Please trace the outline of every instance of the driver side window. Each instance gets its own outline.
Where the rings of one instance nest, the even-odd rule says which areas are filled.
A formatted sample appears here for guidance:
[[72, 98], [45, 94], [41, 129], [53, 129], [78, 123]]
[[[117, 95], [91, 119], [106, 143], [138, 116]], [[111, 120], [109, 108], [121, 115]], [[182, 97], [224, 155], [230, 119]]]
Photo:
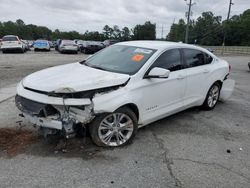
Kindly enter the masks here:
[[154, 63], [151, 68], [157, 67], [167, 69], [171, 71], [171, 72], [175, 71], [180, 70], [182, 69], [182, 65], [181, 58], [180, 50], [176, 49], [172, 49], [165, 52], [161, 55], [160, 56]]

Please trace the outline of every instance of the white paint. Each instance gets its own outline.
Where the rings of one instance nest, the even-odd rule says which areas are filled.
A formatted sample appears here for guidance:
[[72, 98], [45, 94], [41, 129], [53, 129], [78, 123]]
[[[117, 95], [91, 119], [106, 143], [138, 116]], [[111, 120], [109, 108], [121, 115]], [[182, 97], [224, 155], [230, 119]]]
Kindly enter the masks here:
[[83, 91], [112, 86], [115, 85], [119, 85], [125, 83], [129, 79], [129, 75], [114, 73], [109, 72], [96, 69], [83, 65], [79, 63], [73, 63], [71, 64], [63, 65], [50, 68], [39, 71], [28, 76], [22, 82], [24, 87], [31, 88], [36, 90], [48, 92], [52, 92], [59, 89], [67, 88], [71, 88], [75, 91]]
[[[88, 99], [82, 99], [87, 103], [78, 105], [89, 105], [92, 101], [93, 109], [95, 114], [106, 112], [112, 112], [122, 106], [130, 103], [136, 105], [139, 111], [139, 117], [138, 122], [141, 127], [162, 118], [193, 106], [202, 105], [209, 89], [214, 82], [219, 81], [223, 82], [225, 77], [229, 72], [229, 66], [227, 62], [218, 58], [207, 50], [196, 46], [179, 43], [175, 43], [154, 41], [133, 41], [129, 42], [118, 43], [118, 45], [122, 45], [135, 46], [139, 48], [148, 48], [157, 50], [137, 73], [132, 76], [94, 69], [77, 63], [60, 66], [43, 70], [36, 73], [32, 74], [24, 79], [23, 84], [18, 86], [18, 94], [26, 98], [45, 103], [61, 105], [60, 99], [49, 97], [45, 95], [29, 91], [22, 86], [37, 90], [50, 92], [62, 88], [69, 88], [75, 91], [84, 91], [107, 87], [122, 84], [126, 82], [130, 78], [127, 85], [116, 90], [104, 93], [97, 93], [92, 100]], [[210, 64], [181, 70], [168, 73], [168, 78], [143, 78], [149, 68], [160, 55], [167, 50], [176, 48], [186, 48], [197, 49], [206, 53], [213, 57], [214, 61]], [[73, 99], [76, 104], [76, 99]], [[155, 71], [159, 74], [159, 71]]]

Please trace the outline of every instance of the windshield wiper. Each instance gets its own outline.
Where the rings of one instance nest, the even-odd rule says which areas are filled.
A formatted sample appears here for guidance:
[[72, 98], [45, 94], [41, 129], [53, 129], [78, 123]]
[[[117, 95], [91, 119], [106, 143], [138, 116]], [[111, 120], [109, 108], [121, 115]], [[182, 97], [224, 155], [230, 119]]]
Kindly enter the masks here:
[[101, 70], [107, 71], [107, 69], [97, 66], [88, 64], [85, 59], [84, 61], [80, 62], [80, 64], [93, 68]]
[[89, 67], [101, 70], [108, 71], [106, 69], [101, 67], [92, 65], [88, 65]]

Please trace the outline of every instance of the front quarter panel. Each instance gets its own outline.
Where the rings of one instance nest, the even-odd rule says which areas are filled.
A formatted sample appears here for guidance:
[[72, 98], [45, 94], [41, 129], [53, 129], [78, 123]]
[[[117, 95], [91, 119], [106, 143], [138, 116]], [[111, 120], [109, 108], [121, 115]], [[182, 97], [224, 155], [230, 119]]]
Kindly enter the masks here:
[[[107, 93], [99, 93], [94, 96], [92, 100], [92, 101], [94, 105], [94, 113], [97, 114], [109, 112], [113, 112], [122, 106], [126, 105], [127, 104], [131, 104], [131, 103], [136, 105], [138, 96], [131, 96], [132, 94], [128, 86], [125, 86], [113, 91], [111, 91]], [[138, 122], [139, 124], [140, 122], [140, 116]]]

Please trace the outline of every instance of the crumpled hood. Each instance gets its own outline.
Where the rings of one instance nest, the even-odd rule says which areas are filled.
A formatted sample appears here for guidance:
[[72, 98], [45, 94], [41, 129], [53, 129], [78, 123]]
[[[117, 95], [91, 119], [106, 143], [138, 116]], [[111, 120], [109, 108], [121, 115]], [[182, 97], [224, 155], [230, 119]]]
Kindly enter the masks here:
[[50, 68], [39, 71], [32, 74], [23, 79], [23, 86], [32, 89], [41, 91], [50, 92], [64, 88], [70, 88], [77, 92], [95, 89], [118, 85], [125, 83], [130, 77], [129, 75], [116, 73], [105, 71], [100, 70], [83, 65], [79, 63], [73, 63], [71, 64], [63, 65]]

